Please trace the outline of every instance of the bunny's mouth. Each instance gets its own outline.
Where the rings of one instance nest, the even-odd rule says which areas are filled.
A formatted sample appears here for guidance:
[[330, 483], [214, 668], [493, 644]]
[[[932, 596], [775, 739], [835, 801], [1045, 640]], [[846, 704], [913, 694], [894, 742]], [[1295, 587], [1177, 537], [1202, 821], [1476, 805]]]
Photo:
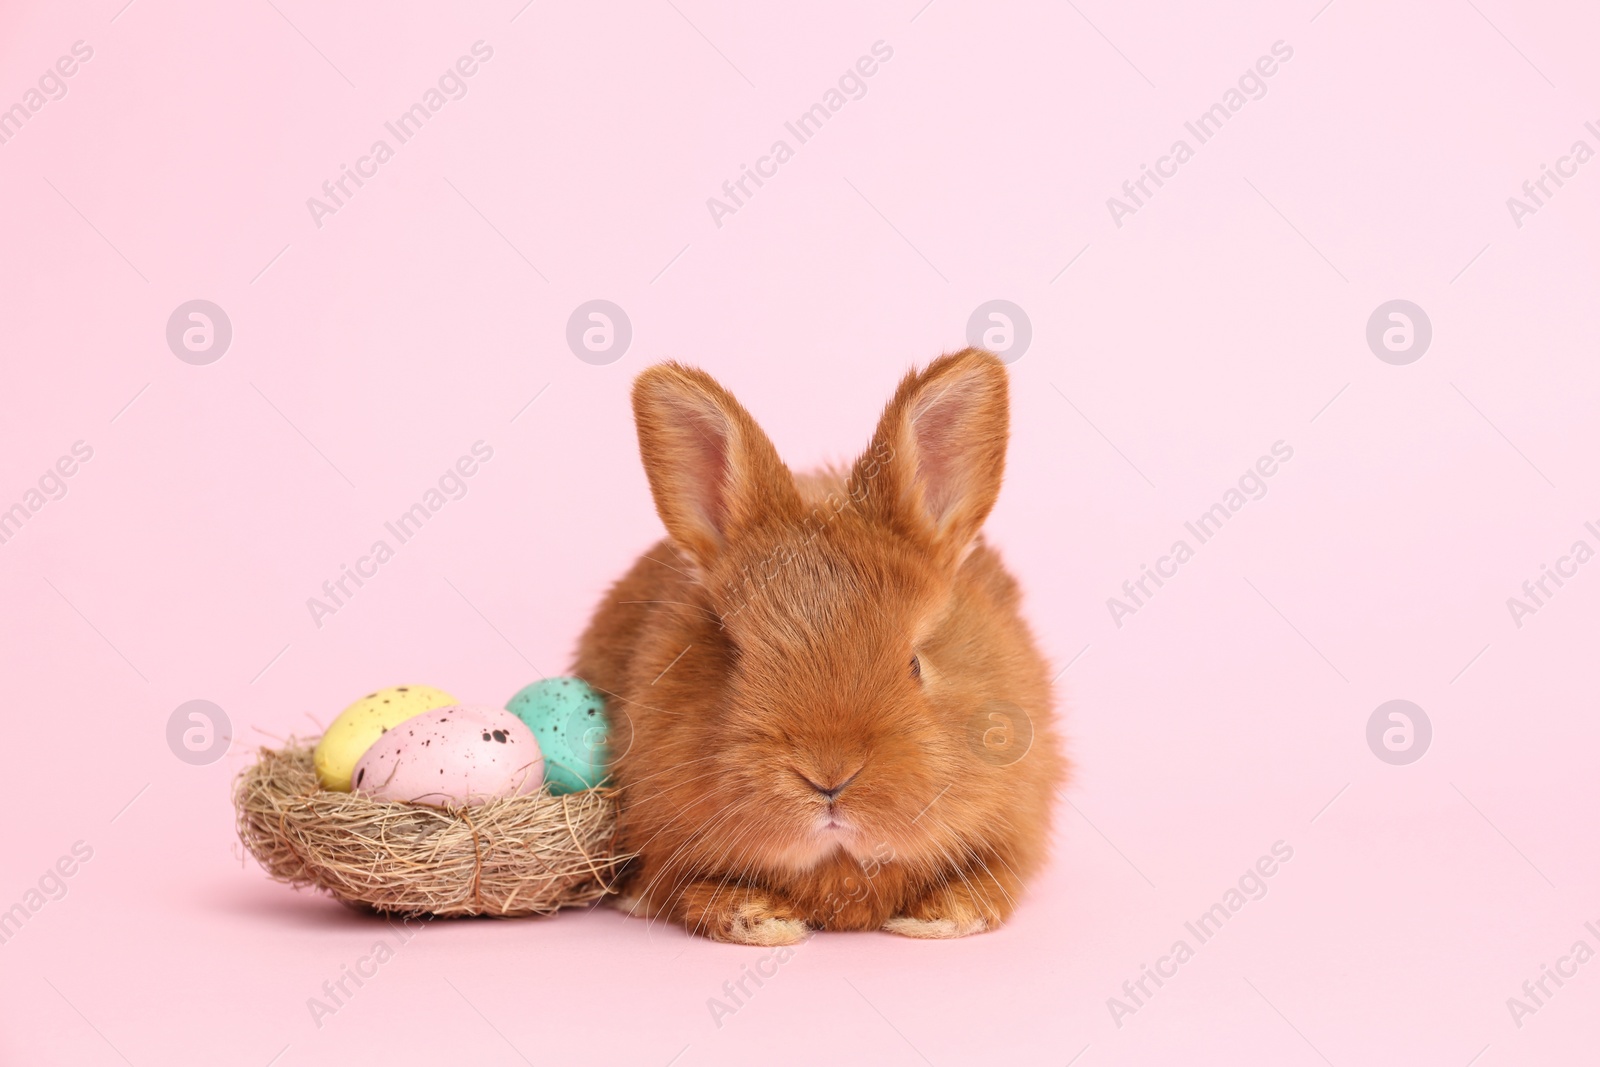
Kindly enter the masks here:
[[840, 813], [830, 809], [819, 817], [815, 827], [815, 832], [820, 836], [836, 838], [855, 833], [855, 828], [846, 821]]

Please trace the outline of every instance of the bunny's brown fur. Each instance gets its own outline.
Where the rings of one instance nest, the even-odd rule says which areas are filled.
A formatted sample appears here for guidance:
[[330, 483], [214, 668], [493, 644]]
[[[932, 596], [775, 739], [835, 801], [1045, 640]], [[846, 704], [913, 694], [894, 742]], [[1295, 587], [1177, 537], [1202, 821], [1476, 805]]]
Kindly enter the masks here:
[[1007, 372], [994, 355], [967, 349], [907, 375], [884, 412], [870, 449], [850, 470], [793, 477], [748, 413], [707, 374], [675, 363], [651, 367], [635, 383], [634, 402], [643, 462], [669, 537], [646, 552], [606, 596], [581, 640], [574, 671], [607, 695], [615, 782], [621, 790], [619, 848], [637, 854], [625, 878], [623, 903], [637, 914], [671, 920], [715, 939], [760, 944], [794, 943], [813, 929], [883, 929], [918, 937], [955, 937], [999, 926], [1046, 855], [1052, 793], [1066, 772], [1054, 734], [1048, 670], [1020, 613], [1017, 585], [978, 534], [1000, 488], [1008, 427]]

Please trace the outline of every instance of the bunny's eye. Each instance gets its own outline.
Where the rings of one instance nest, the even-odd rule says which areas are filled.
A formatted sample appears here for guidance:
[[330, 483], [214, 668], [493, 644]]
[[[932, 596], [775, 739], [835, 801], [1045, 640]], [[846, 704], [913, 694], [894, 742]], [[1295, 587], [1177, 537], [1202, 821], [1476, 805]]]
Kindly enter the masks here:
[[920, 679], [922, 674], [922, 670], [919, 657], [913, 654], [910, 661], [910, 676], [914, 679]]

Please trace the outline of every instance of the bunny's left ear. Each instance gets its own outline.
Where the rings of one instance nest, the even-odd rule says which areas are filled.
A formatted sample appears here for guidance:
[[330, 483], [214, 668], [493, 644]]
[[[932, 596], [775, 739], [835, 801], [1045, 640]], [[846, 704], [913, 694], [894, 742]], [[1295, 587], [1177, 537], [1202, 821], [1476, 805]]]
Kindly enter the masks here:
[[927, 545], [932, 553], [953, 567], [964, 558], [996, 501], [1003, 476], [1009, 428], [1008, 376], [1001, 359], [983, 350], [969, 349], [937, 359], [924, 372], [907, 374], [884, 411], [869, 450], [852, 469], [850, 492], [874, 518]]

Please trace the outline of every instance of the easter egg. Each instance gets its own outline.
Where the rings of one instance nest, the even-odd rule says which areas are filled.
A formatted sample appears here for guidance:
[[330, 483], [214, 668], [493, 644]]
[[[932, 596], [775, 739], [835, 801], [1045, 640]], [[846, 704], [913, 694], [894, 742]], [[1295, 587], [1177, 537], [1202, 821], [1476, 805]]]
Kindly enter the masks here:
[[552, 794], [578, 792], [598, 785], [607, 773], [607, 721], [603, 697], [581, 679], [555, 676], [524, 687], [508, 701], [507, 708], [527, 724], [538, 740], [546, 761], [546, 779]]
[[493, 798], [526, 795], [538, 791], [543, 781], [544, 763], [538, 742], [529, 728], [515, 715], [494, 707], [453, 705], [424, 712], [387, 731], [357, 762], [352, 779], [352, 791], [379, 800], [457, 806], [480, 804]]
[[314, 767], [323, 788], [334, 791], [349, 792], [353, 768], [374, 742], [388, 730], [414, 716], [429, 710], [458, 703], [456, 698], [440, 690], [427, 686], [410, 685], [391, 687], [370, 694], [347, 707], [326, 730], [313, 752]]

